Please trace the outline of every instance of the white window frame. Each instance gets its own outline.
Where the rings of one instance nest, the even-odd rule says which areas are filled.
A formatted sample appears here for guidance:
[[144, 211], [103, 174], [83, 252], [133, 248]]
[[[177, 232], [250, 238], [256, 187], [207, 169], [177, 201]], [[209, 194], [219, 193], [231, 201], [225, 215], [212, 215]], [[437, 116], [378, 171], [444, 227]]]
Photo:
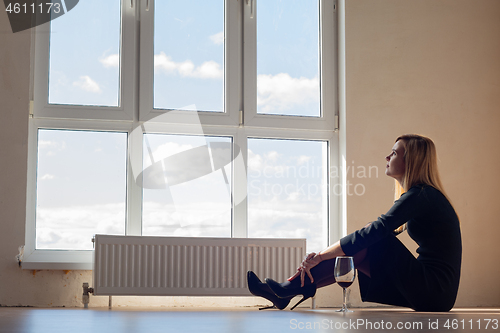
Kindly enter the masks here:
[[[177, 117], [173, 123], [156, 122], [154, 118], [164, 112], [153, 109], [153, 38], [154, 1], [122, 0], [122, 27], [120, 89], [121, 100], [119, 107], [100, 107], [48, 104], [49, 24], [39, 25], [31, 36], [35, 41], [33, 90], [34, 94], [33, 113], [29, 120], [26, 237], [23, 269], [92, 269], [92, 251], [60, 251], [35, 249], [36, 239], [36, 199], [37, 137], [39, 129], [73, 129], [95, 131], [118, 131], [128, 133], [128, 145], [126, 235], [142, 235], [142, 189], [135, 183], [133, 174], [130, 170], [132, 165], [142, 165], [142, 137], [132, 135], [135, 129], [148, 122], [148, 133], [181, 134], [200, 134], [188, 121], [193, 111], [186, 111], [185, 116]], [[338, 72], [338, 37], [337, 0], [319, 0], [320, 5], [321, 117], [310, 117], [267, 115], [257, 114], [256, 97], [256, 0], [241, 1], [225, 0], [225, 43], [224, 112], [198, 112], [204, 135], [232, 137], [234, 143], [240, 147], [245, 165], [233, 164], [233, 196], [244, 196], [244, 200], [232, 209], [232, 237], [247, 237], [247, 186], [246, 171], [248, 138], [315, 140], [327, 142], [328, 152], [326, 157], [328, 168], [341, 166], [339, 141], [342, 139], [338, 130], [339, 95]], [[332, 189], [343, 181], [329, 177], [329, 192], [324, 203], [327, 212], [324, 223], [328, 226], [328, 243], [338, 240], [344, 227], [341, 223], [343, 196], [334, 195]], [[140, 49], [141, 63], [136, 61]], [[140, 36], [139, 29], [136, 22], [140, 22]]]

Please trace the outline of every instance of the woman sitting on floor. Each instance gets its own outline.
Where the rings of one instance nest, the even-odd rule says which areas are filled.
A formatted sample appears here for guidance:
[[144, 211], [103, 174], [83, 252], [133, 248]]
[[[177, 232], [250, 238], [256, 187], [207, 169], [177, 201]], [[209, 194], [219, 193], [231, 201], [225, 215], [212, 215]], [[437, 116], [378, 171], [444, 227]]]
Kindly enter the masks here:
[[[449, 311], [455, 303], [459, 285], [461, 265], [462, 247], [459, 220], [443, 189], [438, 175], [436, 149], [431, 139], [417, 135], [403, 135], [398, 138], [391, 152], [387, 157], [386, 175], [395, 178], [405, 191], [388, 212], [369, 224], [318, 253], [311, 253], [303, 261], [295, 274], [282, 284], [268, 278], [263, 284], [253, 272], [248, 272], [248, 286], [251, 293], [265, 298], [272, 302], [275, 308], [284, 309], [295, 295], [304, 296], [294, 307], [306, 299], [315, 295], [317, 289], [336, 282], [333, 275], [336, 256], [354, 256], [354, 263], [359, 273], [358, 278], [362, 300], [411, 308], [418, 311]], [[409, 235], [418, 245], [418, 259], [397, 239], [396, 234], [408, 230]]]

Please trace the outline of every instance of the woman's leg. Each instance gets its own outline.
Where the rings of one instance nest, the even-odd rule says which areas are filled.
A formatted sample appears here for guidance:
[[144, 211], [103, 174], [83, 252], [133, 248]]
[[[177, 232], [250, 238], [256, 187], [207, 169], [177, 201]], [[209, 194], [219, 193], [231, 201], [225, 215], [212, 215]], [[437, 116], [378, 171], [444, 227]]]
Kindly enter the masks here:
[[[320, 288], [332, 284], [336, 282], [334, 276], [335, 259], [332, 259], [323, 261], [319, 264], [311, 269], [311, 273], [318, 288]], [[355, 267], [360, 271], [366, 275], [370, 277], [370, 273], [369, 262], [367, 256], [367, 251], [368, 250], [364, 249], [353, 256], [354, 260]], [[293, 288], [300, 287], [300, 278], [298, 277], [291, 281], [283, 283], [283, 287], [289, 288]], [[311, 283], [309, 278], [306, 273], [304, 280], [304, 284], [306, 285]]]
[[367, 255], [367, 249], [363, 249], [363, 250], [354, 255], [354, 264], [357, 270], [366, 275], [371, 278], [370, 269], [370, 264], [369, 259]]

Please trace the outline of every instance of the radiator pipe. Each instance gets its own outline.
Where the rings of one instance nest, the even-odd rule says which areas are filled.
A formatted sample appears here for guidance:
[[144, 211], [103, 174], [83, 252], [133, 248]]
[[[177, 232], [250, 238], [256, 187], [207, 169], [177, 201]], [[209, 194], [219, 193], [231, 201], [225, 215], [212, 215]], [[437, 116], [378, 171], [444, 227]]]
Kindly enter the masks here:
[[86, 309], [88, 308], [89, 300], [89, 293], [94, 293], [94, 289], [89, 287], [89, 284], [87, 283], [83, 283], [83, 292], [82, 301], [84, 305], [85, 310]]

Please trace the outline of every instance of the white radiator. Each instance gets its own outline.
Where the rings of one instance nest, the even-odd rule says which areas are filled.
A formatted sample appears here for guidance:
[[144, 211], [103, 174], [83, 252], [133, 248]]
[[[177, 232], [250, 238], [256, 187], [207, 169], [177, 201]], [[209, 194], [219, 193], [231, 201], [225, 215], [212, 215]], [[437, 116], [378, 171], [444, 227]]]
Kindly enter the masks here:
[[93, 295], [111, 295], [200, 296], [250, 296], [246, 283], [246, 272], [251, 269], [261, 278], [270, 277], [278, 281], [283, 281], [294, 273], [305, 255], [306, 239], [270, 239], [224, 238], [166, 237], [96, 235], [93, 277]]

